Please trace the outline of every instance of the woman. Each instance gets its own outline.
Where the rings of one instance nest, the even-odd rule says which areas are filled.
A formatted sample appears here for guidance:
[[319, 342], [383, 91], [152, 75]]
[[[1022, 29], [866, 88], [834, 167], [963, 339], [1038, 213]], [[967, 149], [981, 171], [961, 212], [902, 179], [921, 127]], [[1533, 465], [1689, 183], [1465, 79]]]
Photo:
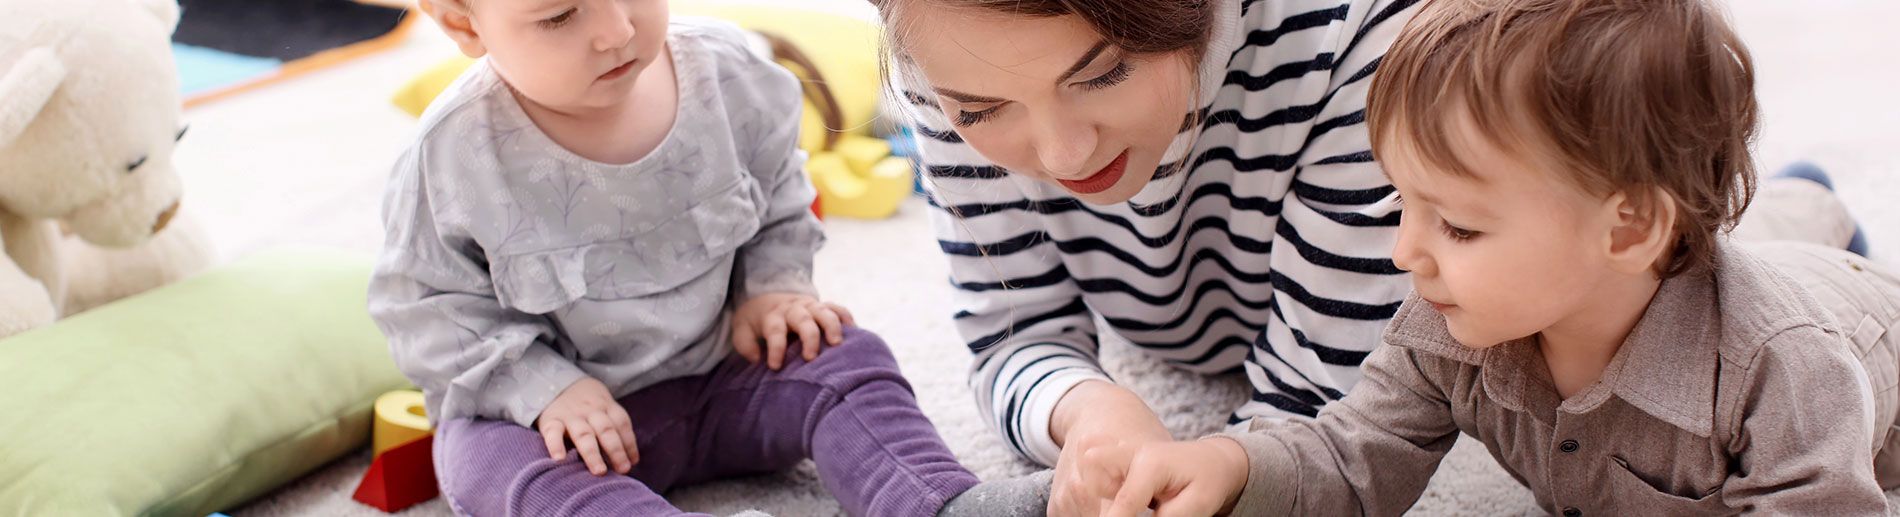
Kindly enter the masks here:
[[1234, 411], [1230, 424], [1261, 418], [1309, 417], [1347, 392], [1360, 377], [1359, 366], [1410, 286], [1390, 258], [1399, 212], [1387, 178], [1372, 160], [1363, 120], [1365, 91], [1386, 47], [1410, 14], [1415, 0], [874, 0], [887, 27], [893, 84], [919, 134], [920, 154], [937, 207], [936, 227], [958, 290], [958, 327], [976, 356], [971, 381], [982, 414], [1020, 455], [1056, 469], [1051, 510], [1093, 514], [1120, 482], [1087, 459], [1131, 442], [1170, 440], [1169, 432], [1141, 399], [1106, 376], [1097, 361], [1097, 318], [1148, 354], [1202, 373], [1244, 369], [1255, 389], [1250, 401]]

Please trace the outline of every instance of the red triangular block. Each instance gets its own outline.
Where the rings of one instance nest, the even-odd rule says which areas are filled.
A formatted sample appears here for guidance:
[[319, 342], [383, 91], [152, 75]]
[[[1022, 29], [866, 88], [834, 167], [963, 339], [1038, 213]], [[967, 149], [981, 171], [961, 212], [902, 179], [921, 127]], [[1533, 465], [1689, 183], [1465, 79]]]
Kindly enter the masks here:
[[416, 440], [388, 450], [374, 459], [364, 478], [353, 496], [355, 500], [390, 513], [396, 512], [433, 498], [440, 494], [432, 463], [432, 436], [424, 436]]

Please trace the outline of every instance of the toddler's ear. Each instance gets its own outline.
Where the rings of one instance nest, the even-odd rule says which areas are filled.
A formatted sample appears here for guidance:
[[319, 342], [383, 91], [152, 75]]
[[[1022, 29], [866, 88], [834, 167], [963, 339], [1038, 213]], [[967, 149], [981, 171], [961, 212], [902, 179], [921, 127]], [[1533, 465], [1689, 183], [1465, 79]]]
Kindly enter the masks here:
[[432, 18], [447, 36], [457, 44], [462, 53], [471, 58], [479, 58], [486, 54], [486, 50], [473, 26], [471, 17], [466, 0], [448, 0], [444, 1], [428, 0], [418, 0], [418, 8]]
[[1668, 261], [1676, 243], [1675, 221], [1679, 208], [1674, 198], [1660, 187], [1652, 187], [1652, 191], [1640, 202], [1625, 193], [1615, 193], [1604, 202], [1612, 218], [1608, 246], [1608, 254], [1616, 271], [1630, 274], [1657, 271], [1658, 264]]

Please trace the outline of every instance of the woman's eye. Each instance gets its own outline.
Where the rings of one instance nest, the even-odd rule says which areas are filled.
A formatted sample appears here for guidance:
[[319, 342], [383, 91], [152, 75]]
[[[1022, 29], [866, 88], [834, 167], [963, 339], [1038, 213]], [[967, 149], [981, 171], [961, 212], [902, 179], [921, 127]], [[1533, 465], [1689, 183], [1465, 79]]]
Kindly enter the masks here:
[[1100, 76], [1082, 83], [1083, 87], [1088, 90], [1098, 90], [1114, 86], [1128, 79], [1134, 68], [1133, 64], [1125, 61], [1117, 64], [1114, 68]]
[[975, 112], [967, 111], [959, 111], [953, 123], [958, 127], [966, 127], [984, 122], [992, 118], [996, 113], [998, 108], [993, 107], [991, 108]]

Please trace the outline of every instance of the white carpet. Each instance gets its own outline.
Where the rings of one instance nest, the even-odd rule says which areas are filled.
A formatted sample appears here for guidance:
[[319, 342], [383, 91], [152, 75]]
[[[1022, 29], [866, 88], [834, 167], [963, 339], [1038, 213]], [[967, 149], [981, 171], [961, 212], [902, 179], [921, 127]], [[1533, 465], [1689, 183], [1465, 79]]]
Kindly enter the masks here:
[[[409, 139], [413, 121], [387, 103], [387, 96], [412, 74], [454, 52], [434, 28], [425, 26], [403, 48], [189, 111], [193, 129], [177, 157], [187, 183], [186, 206], [211, 229], [226, 259], [278, 244], [316, 244], [375, 253], [381, 237], [377, 213], [384, 176], [394, 155]], [[1758, 60], [1766, 127], [1758, 158], [1768, 171], [1792, 159], [1809, 158], [1832, 172], [1846, 202], [1866, 227], [1877, 256], [1892, 259], [1900, 249], [1900, 175], [1900, 105], [1893, 104], [1900, 87], [1900, 38], [1890, 25], [1900, 17], [1900, 4], [1889, 0], [1739, 0], [1732, 2], [1739, 26]], [[828, 221], [832, 242], [818, 257], [818, 282], [827, 296], [854, 309], [863, 324], [891, 342], [924, 407], [960, 459], [984, 479], [1023, 474], [1031, 468], [1011, 458], [1001, 441], [979, 423], [963, 376], [970, 358], [950, 325], [949, 290], [921, 202], [914, 200], [889, 221]], [[1103, 355], [1112, 373], [1149, 399], [1178, 437], [1193, 437], [1215, 430], [1245, 394], [1244, 381], [1235, 377], [1209, 378], [1175, 371], [1110, 342]], [[1537, 513], [1527, 494], [1473, 443], [1459, 444], [1413, 512], [1424, 515], [1485, 515]], [[839, 510], [808, 465], [787, 473], [686, 488], [671, 494], [681, 507], [723, 515], [754, 508], [782, 516], [838, 515]], [[365, 452], [342, 459], [277, 492], [228, 513], [238, 517], [283, 515], [368, 516], [382, 513], [348, 499], [368, 462]], [[860, 0], [819, 0], [800, 4], [862, 16], [869, 10]], [[405, 511], [402, 515], [447, 515], [447, 506], [438, 499]]]

